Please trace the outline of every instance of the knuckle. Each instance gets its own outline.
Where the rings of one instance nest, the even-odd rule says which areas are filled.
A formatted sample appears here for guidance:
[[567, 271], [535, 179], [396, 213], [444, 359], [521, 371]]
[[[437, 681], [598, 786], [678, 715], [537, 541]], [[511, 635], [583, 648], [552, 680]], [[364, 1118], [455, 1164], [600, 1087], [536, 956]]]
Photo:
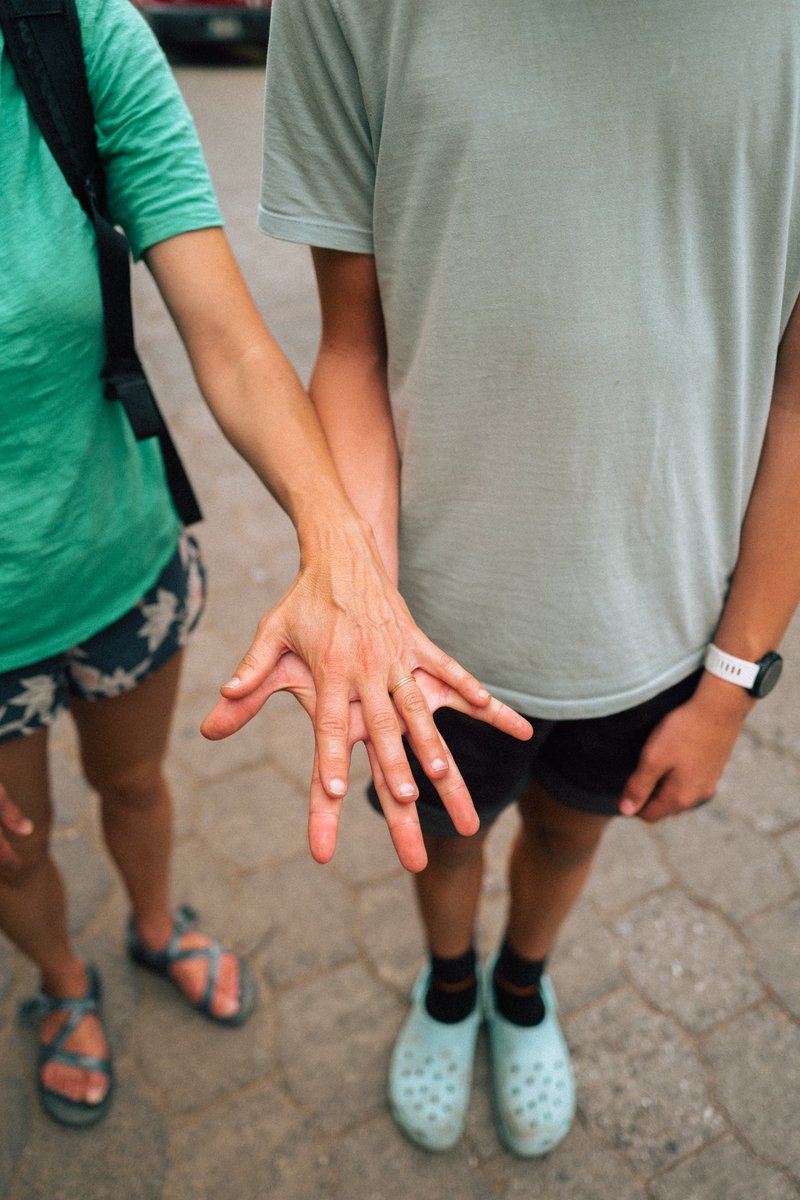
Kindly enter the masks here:
[[343, 656], [340, 650], [335, 646], [329, 644], [323, 650], [320, 657], [320, 662], [321, 666], [325, 672], [341, 671], [343, 662]]
[[368, 674], [374, 674], [379, 671], [383, 655], [378, 652], [373, 641], [367, 640], [361, 640], [358, 645], [357, 656], [359, 664], [364, 671]]
[[326, 684], [336, 686], [340, 685], [346, 682], [348, 676], [346, 660], [340, 651], [329, 648], [323, 652], [320, 662], [321, 669], [325, 679]]
[[439, 650], [437, 656], [437, 667], [443, 672], [449, 672], [457, 665], [452, 656], [441, 650]]
[[657, 769], [658, 761], [658, 755], [656, 750], [651, 746], [646, 744], [643, 748], [639, 756], [638, 771], [652, 772]]
[[469, 794], [463, 780], [459, 779], [451, 783], [435, 781], [434, 785], [440, 798], [445, 805], [452, 804], [460, 800], [466, 802], [469, 800]]
[[316, 722], [316, 728], [319, 733], [332, 738], [346, 738], [348, 731], [348, 724], [346, 719], [342, 716], [335, 713], [326, 713], [320, 715]]
[[258, 658], [251, 647], [244, 655], [240, 663], [240, 669], [244, 668], [249, 671], [257, 671], [260, 665]]
[[382, 710], [374, 714], [370, 722], [371, 732], [374, 734], [390, 734], [396, 732], [399, 727], [395, 716], [393, 712], [389, 710]]
[[413, 688], [410, 687], [402, 689], [406, 694], [402, 697], [400, 701], [403, 711], [413, 716], [423, 715], [429, 712], [429, 708], [425, 699], [419, 688]]
[[264, 642], [271, 636], [273, 623], [273, 615], [270, 613], [266, 613], [257, 621], [254, 643]]
[[419, 820], [413, 816], [403, 817], [398, 817], [393, 815], [386, 820], [393, 832], [399, 832], [405, 830], [415, 830], [419, 828]]

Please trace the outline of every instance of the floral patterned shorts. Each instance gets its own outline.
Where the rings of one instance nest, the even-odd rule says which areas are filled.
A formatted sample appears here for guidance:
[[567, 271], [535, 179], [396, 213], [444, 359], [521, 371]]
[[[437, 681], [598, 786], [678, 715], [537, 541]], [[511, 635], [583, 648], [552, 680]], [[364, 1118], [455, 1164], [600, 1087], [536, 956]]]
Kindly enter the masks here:
[[198, 545], [193, 536], [184, 530], [175, 553], [154, 585], [127, 614], [85, 641], [54, 657], [0, 674], [0, 743], [51, 724], [75, 696], [91, 700], [120, 696], [136, 687], [163, 665], [184, 646], [202, 614], [205, 598], [205, 574]]

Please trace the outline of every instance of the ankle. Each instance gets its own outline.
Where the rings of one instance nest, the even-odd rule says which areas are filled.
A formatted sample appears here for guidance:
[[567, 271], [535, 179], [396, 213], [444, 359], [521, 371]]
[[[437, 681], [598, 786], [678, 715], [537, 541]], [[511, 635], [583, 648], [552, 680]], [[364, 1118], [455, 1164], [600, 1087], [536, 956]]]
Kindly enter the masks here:
[[425, 1002], [428, 1014], [437, 1020], [447, 1023], [455, 1023], [464, 1019], [474, 1010], [477, 999], [477, 981], [476, 968], [477, 960], [474, 948], [470, 947], [465, 954], [451, 958], [431, 955], [431, 978]]
[[45, 995], [56, 998], [75, 998], [85, 994], [89, 985], [88, 971], [85, 962], [77, 955], [70, 953], [56, 963], [51, 963], [41, 967], [41, 987]]
[[168, 910], [163, 910], [156, 912], [139, 915], [134, 912], [132, 918], [133, 928], [137, 938], [147, 949], [157, 951], [165, 949], [173, 934], [175, 927], [175, 920], [173, 914]]
[[497, 1009], [500, 1015], [515, 1024], [532, 1026], [541, 1023], [545, 1015], [544, 1005], [540, 993], [540, 985], [547, 959], [528, 959], [518, 954], [506, 939], [503, 943], [494, 968], [492, 981]]

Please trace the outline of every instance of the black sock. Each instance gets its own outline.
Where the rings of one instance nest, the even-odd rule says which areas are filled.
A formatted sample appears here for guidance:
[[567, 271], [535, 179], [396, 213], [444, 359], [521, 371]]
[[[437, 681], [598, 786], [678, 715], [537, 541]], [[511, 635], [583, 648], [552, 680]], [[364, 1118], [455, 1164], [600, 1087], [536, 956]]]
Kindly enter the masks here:
[[465, 1019], [474, 1009], [477, 996], [476, 953], [471, 947], [468, 952], [456, 958], [443, 958], [431, 955], [432, 975], [425, 1001], [427, 1012], [436, 1020], [447, 1023], [454, 1023]]
[[505, 939], [494, 970], [493, 980], [497, 1011], [506, 1019], [515, 1024], [526, 1026], [537, 1026], [545, 1018], [545, 1010], [539, 987], [546, 960], [532, 960], [519, 956]]

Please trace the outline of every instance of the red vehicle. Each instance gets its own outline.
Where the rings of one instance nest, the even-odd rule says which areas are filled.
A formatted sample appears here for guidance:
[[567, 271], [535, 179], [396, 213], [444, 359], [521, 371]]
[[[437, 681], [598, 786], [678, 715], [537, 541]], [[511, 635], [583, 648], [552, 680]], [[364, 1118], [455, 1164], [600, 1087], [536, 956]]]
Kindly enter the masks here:
[[134, 0], [160, 40], [171, 43], [230, 43], [245, 42], [267, 45], [271, 5], [271, 0]]

